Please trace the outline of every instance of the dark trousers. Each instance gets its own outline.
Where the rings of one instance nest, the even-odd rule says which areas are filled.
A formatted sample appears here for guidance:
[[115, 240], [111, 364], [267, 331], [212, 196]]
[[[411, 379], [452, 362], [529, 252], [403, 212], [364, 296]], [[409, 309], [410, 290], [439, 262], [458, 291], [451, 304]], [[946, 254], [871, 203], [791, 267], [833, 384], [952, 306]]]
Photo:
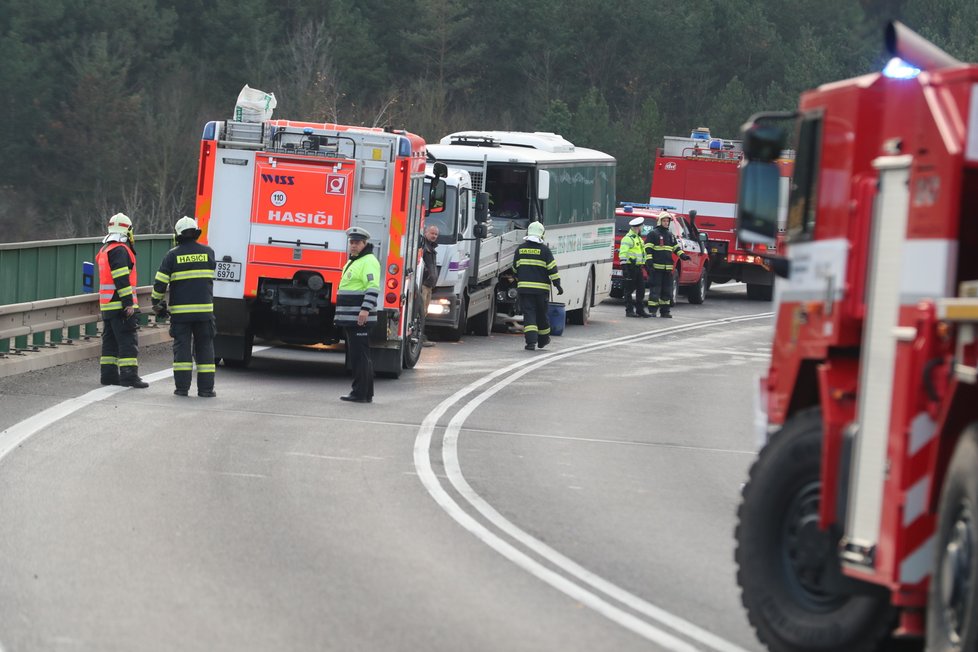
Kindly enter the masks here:
[[644, 311], [645, 307], [645, 285], [641, 266], [635, 265], [625, 264], [621, 266], [622, 276], [623, 292], [626, 304], [626, 313], [631, 313], [636, 310], [640, 313]]
[[649, 294], [648, 305], [650, 312], [655, 313], [657, 308], [661, 310], [661, 314], [666, 315], [670, 314], [673, 288], [673, 271], [666, 269], [651, 269], [649, 275]]
[[119, 311], [116, 316], [104, 317], [100, 365], [101, 379], [104, 384], [117, 384], [120, 377], [120, 370], [124, 376], [133, 376], [138, 374], [138, 338], [137, 334], [138, 322], [137, 316], [126, 318], [123, 312]]
[[548, 295], [543, 293], [519, 292], [519, 296], [523, 315], [523, 325], [526, 344], [532, 344], [544, 348], [550, 341], [550, 325], [548, 315]]
[[352, 369], [353, 379], [351, 395], [361, 399], [372, 399], [374, 394], [374, 373], [369, 344], [370, 325], [345, 327], [347, 353]]
[[174, 380], [177, 389], [190, 390], [194, 360], [197, 367], [197, 391], [210, 391], [214, 389], [215, 379], [215, 362], [214, 339], [216, 331], [214, 319], [187, 322], [171, 322], [169, 332], [173, 339], [173, 358]]

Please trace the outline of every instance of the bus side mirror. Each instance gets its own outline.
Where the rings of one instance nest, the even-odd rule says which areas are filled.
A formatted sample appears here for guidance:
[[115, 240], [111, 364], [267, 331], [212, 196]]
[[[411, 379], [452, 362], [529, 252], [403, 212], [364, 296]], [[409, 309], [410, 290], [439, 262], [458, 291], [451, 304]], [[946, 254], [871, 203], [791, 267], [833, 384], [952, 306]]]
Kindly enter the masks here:
[[444, 212], [445, 208], [446, 188], [446, 182], [441, 178], [436, 178], [431, 183], [428, 201], [428, 214]]
[[778, 229], [778, 206], [780, 194], [780, 172], [776, 163], [750, 159], [741, 169], [737, 208], [737, 230], [739, 239], [751, 243], [774, 244]]
[[537, 198], [541, 200], [545, 200], [549, 198], [550, 182], [550, 173], [546, 170], [538, 170], [537, 191]]
[[475, 198], [475, 221], [479, 224], [483, 224], [487, 222], [489, 218], [489, 193], [483, 192], [477, 192]]

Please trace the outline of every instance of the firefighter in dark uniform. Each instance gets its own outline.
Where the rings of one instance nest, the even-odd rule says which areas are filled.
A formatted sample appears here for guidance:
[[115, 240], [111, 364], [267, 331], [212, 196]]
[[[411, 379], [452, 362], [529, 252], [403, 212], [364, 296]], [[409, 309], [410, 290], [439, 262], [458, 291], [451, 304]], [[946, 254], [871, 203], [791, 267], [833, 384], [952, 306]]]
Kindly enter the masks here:
[[[206, 398], [215, 397], [215, 363], [214, 340], [216, 330], [213, 312], [213, 288], [216, 260], [214, 249], [196, 242], [201, 234], [195, 219], [184, 216], [175, 224], [176, 246], [167, 252], [156, 275], [152, 293], [153, 310], [157, 315], [170, 316], [170, 334], [173, 338], [173, 374], [175, 386], [174, 395], [188, 396], [195, 361], [197, 369], [197, 396]], [[170, 299], [168, 305], [164, 299], [168, 286]]]
[[661, 211], [658, 217], [657, 226], [647, 235], [645, 247], [647, 256], [646, 263], [649, 275], [649, 291], [648, 308], [651, 316], [655, 317], [657, 309], [662, 318], [672, 318], [671, 310], [674, 271], [673, 254], [677, 255], [683, 260], [690, 260], [689, 256], [682, 251], [682, 247], [670, 231], [672, 216], [668, 211]]
[[523, 243], [517, 248], [513, 264], [517, 279], [517, 288], [523, 315], [523, 322], [526, 350], [543, 349], [550, 341], [550, 325], [548, 317], [548, 306], [552, 283], [559, 295], [563, 293], [555, 260], [550, 250], [543, 240], [545, 229], [541, 222], [531, 222]]
[[138, 303], [134, 288], [138, 287], [132, 222], [125, 214], [117, 213], [109, 219], [106, 236], [96, 258], [99, 277], [99, 300], [101, 317], [104, 322], [100, 363], [101, 384], [143, 388], [149, 387], [138, 375]]
[[622, 273], [622, 281], [623, 293], [626, 303], [626, 317], [650, 317], [645, 308], [645, 282], [643, 276], [643, 267], [646, 260], [645, 243], [642, 238], [640, 231], [646, 219], [642, 217], [636, 217], [629, 221], [629, 230], [621, 239], [619, 249], [619, 260]]
[[380, 296], [380, 286], [381, 270], [379, 261], [373, 252], [373, 245], [368, 242], [370, 235], [364, 228], [352, 227], [347, 230], [350, 257], [343, 270], [337, 293], [334, 323], [344, 328], [348, 358], [352, 367], [353, 381], [350, 394], [341, 396], [341, 400], [362, 403], [371, 403], [374, 395], [373, 378], [374, 374], [369, 345], [369, 332], [377, 320], [377, 308]]

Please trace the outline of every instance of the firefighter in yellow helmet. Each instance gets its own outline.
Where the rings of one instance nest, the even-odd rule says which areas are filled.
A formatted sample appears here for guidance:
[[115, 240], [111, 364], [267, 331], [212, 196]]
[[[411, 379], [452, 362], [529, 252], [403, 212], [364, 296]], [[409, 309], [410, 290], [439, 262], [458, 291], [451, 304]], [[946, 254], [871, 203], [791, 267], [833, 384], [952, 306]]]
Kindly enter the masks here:
[[[215, 363], [214, 338], [216, 333], [213, 310], [213, 284], [216, 265], [216, 257], [213, 249], [197, 242], [201, 232], [195, 219], [185, 216], [176, 222], [174, 228], [176, 244], [164, 257], [155, 278], [151, 297], [154, 314], [170, 316], [170, 334], [173, 339], [173, 375], [175, 386], [174, 395], [188, 397], [195, 361], [197, 369], [197, 396], [207, 398], [214, 397]], [[169, 288], [169, 305], [163, 300]]]
[[662, 318], [671, 318], [671, 307], [673, 299], [674, 254], [685, 260], [689, 260], [689, 256], [682, 251], [681, 245], [670, 231], [672, 216], [668, 211], [661, 211], [658, 216], [657, 226], [647, 235], [645, 247], [647, 256], [646, 264], [649, 276], [649, 289], [648, 308], [651, 316], [655, 316], [657, 309]]
[[353, 375], [352, 389], [348, 395], [340, 396], [341, 400], [359, 403], [371, 403], [374, 395], [373, 368], [369, 343], [369, 332], [377, 320], [377, 309], [380, 297], [381, 270], [379, 261], [373, 252], [373, 245], [368, 242], [371, 234], [361, 227], [352, 227], [347, 230], [350, 257], [343, 270], [337, 293], [334, 323], [344, 328], [348, 358], [351, 364]]
[[99, 304], [103, 325], [100, 365], [101, 384], [143, 388], [149, 387], [138, 375], [138, 304], [135, 290], [138, 286], [132, 222], [124, 213], [118, 213], [109, 218], [106, 235], [96, 257], [99, 279]]
[[551, 331], [548, 315], [548, 307], [551, 285], [557, 289], [558, 295], [563, 293], [555, 259], [543, 239], [545, 228], [541, 222], [533, 222], [528, 225], [527, 234], [515, 254], [513, 264], [517, 279], [517, 289], [523, 315], [523, 324], [526, 350], [542, 349], [549, 344]]

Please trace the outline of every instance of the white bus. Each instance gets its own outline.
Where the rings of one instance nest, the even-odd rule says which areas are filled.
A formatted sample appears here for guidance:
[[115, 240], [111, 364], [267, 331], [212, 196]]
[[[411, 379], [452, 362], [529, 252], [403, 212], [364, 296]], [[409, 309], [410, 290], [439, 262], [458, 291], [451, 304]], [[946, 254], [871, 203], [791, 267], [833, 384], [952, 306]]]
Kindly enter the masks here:
[[592, 307], [610, 295], [616, 194], [616, 159], [604, 152], [577, 147], [557, 134], [492, 131], [464, 131], [450, 134], [426, 148], [430, 157], [469, 172], [475, 190], [490, 193], [490, 215], [495, 232], [524, 228], [532, 221], [542, 221], [546, 227], [545, 239], [556, 258], [564, 294], [554, 300], [564, 302], [570, 323], [586, 324]]

